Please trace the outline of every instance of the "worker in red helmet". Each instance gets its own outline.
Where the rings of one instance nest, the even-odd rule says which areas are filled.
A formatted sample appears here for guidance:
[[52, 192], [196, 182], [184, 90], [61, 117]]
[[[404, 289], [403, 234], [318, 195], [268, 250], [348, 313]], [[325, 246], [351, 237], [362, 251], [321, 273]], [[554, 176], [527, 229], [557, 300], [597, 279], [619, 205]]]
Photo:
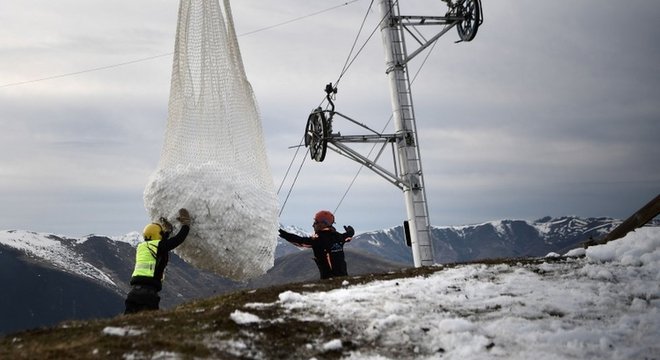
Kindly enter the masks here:
[[315, 213], [313, 226], [314, 234], [309, 237], [303, 237], [289, 233], [281, 229], [278, 236], [299, 247], [312, 248], [314, 254], [314, 258], [320, 273], [320, 278], [323, 279], [340, 276], [348, 276], [343, 247], [345, 243], [351, 241], [354, 234], [354, 229], [350, 226], [344, 226], [346, 233], [341, 233], [337, 232], [333, 225], [335, 222], [335, 216], [329, 211], [323, 210]]

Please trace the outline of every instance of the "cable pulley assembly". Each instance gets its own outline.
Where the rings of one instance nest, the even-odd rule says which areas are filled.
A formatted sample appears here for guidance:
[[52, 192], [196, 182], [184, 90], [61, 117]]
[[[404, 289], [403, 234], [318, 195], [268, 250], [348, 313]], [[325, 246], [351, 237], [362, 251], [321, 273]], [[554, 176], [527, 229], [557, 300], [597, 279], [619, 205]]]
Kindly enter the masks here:
[[[315, 108], [308, 117], [303, 140], [313, 160], [320, 162], [324, 160], [328, 149], [359, 163], [402, 190], [407, 210], [407, 220], [410, 230], [410, 245], [412, 249], [414, 266], [433, 265], [434, 255], [431, 238], [429, 214], [421, 164], [421, 159], [413, 109], [409, 74], [407, 66], [411, 60], [436, 43], [439, 38], [456, 26], [459, 37], [458, 42], [468, 42], [474, 39], [480, 26], [483, 22], [481, 0], [442, 0], [448, 8], [444, 15], [436, 16], [401, 15], [398, 0], [378, 0], [381, 17], [377, 27], [381, 33], [385, 50], [386, 75], [389, 81], [392, 98], [392, 116], [395, 132], [390, 134], [379, 132], [336, 111], [333, 97], [338, 90], [329, 83], [325, 89], [329, 109]], [[368, 132], [361, 134], [343, 134], [339, 132], [332, 133], [333, 119], [337, 115]], [[372, 151], [365, 155], [346, 144], [351, 143], [373, 143]], [[393, 161], [390, 167], [377, 162], [388, 146], [392, 149]], [[416, 49], [409, 52], [406, 44], [406, 37], [416, 42]], [[433, 32], [422, 29], [440, 25], [440, 29]], [[348, 60], [339, 78], [346, 74], [347, 66], [353, 62]], [[374, 157], [370, 155], [380, 145]]]
[[477, 33], [478, 28], [483, 22], [481, 7], [481, 0], [459, 0], [461, 1], [454, 2], [448, 1], [448, 5], [450, 9], [446, 16], [454, 16], [462, 18], [457, 25], [457, 31], [459, 36], [462, 41], [470, 41], [474, 39]]
[[333, 101], [333, 95], [337, 93], [337, 88], [332, 86], [332, 82], [325, 87], [326, 97], [330, 105], [330, 110], [323, 110], [320, 106], [311, 112], [308, 118], [305, 131], [304, 142], [305, 147], [309, 148], [310, 157], [317, 162], [322, 162], [325, 158], [327, 150], [328, 139], [332, 132], [332, 118], [335, 113], [335, 107]]

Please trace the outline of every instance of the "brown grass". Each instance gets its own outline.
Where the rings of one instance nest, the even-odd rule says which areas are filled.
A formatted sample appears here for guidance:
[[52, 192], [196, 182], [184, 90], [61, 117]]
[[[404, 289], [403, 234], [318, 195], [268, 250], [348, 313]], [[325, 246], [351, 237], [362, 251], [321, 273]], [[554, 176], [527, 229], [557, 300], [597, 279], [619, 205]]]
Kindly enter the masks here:
[[[298, 283], [253, 290], [246, 290], [184, 304], [172, 310], [147, 312], [130, 315], [121, 315], [108, 319], [62, 323], [58, 327], [30, 330], [0, 337], [0, 359], [67, 359], [122, 358], [129, 356], [135, 359], [149, 359], [165, 353], [172, 353], [182, 359], [249, 359], [253, 358], [282, 359], [300, 358], [335, 359], [340, 358], [343, 351], [368, 348], [369, 344], [357, 344], [350, 342], [351, 334], [345, 334], [343, 329], [333, 328], [331, 324], [311, 321], [300, 321], [286, 316], [281, 308], [274, 306], [245, 309], [245, 303], [272, 303], [278, 300], [278, 295], [284, 291], [305, 292], [326, 291], [341, 287], [344, 280], [348, 280], [351, 285], [374, 281], [428, 275], [449, 266], [406, 269], [396, 272], [326, 280], [306, 284]], [[236, 310], [242, 310], [259, 316], [263, 322], [239, 325], [230, 319], [230, 314]], [[130, 336], [117, 336], [105, 334], [103, 330], [108, 327], [138, 330], [142, 334]], [[343, 340], [342, 350], [324, 352], [320, 346], [326, 342], [338, 338]], [[489, 264], [501, 263], [538, 262], [542, 260], [513, 260], [489, 261]], [[232, 350], [228, 343], [242, 343], [243, 348], [240, 352]]]

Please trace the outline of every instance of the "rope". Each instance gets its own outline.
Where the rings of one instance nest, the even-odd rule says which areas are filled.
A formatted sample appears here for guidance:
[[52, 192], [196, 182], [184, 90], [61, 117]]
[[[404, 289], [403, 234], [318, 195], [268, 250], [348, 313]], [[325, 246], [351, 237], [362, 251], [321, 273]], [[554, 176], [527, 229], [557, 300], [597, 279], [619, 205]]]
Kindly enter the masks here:
[[349, 5], [360, 0], [352, 0], [345, 3], [338, 5], [322, 10], [292, 19], [284, 22], [269, 26], [242, 34], [239, 36], [244, 36], [253, 34], [259, 32], [269, 30], [273, 28], [288, 24], [297, 21], [310, 17], [324, 13], [338, 8]]
[[383, 16], [367, 38], [362, 45], [358, 51], [350, 62], [348, 60], [355, 47], [358, 38], [362, 30], [367, 17], [373, 5], [373, 0], [372, 0], [366, 13], [359, 31], [357, 35], [346, 62], [335, 84], [336, 87], [337, 85], [353, 63], [364, 49], [366, 45], [371, 39], [379, 28], [383, 21], [387, 19], [392, 10], [392, 8], [398, 4], [398, 0], [394, 2], [388, 11], [388, 13]]
[[300, 173], [307, 157], [306, 155], [309, 153], [309, 148], [308, 148], [299, 167], [295, 177], [290, 187], [286, 197], [279, 212], [278, 217], [281, 217], [281, 215], [286, 205], [299, 176]]
[[114, 68], [132, 64], [152, 60], [158, 58], [168, 56], [170, 56], [174, 53], [170, 52], [171, 53], [157, 55], [116, 64], [83, 70], [74, 72], [51, 76], [46, 77], [42, 78], [11, 83], [0, 85], [0, 88], [10, 87], [15, 86], [38, 82], [50, 80], [82, 74], [92, 72]]
[[295, 152], [293, 157], [279, 186], [277, 192], [278, 196], [286, 179], [287, 178], [293, 164], [304, 141], [304, 135], [299, 144], [296, 148], [296, 152]]
[[335, 83], [335, 87], [339, 82], [348, 69], [348, 68], [357, 57], [360, 53], [366, 44], [368, 42], [375, 32], [375, 28], [367, 39], [353, 59], [353, 60], [349, 62], [351, 56], [354, 50], [360, 35], [364, 27], [367, 18], [370, 12], [373, 5], [374, 0], [372, 0], [366, 12], [359, 29], [345, 62], [341, 72], [338, 78]]

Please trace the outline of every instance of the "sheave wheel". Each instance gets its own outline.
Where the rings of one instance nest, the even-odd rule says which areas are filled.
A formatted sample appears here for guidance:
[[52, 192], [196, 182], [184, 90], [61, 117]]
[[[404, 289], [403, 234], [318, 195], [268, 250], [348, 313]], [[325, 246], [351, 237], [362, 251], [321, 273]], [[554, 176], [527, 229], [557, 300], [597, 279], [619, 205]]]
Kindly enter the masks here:
[[462, 16], [463, 20], [458, 23], [457, 26], [458, 35], [462, 41], [470, 41], [474, 39], [481, 21], [481, 9], [478, 0], [464, 0], [459, 6], [458, 11], [458, 15]]
[[309, 147], [310, 153], [310, 157], [314, 160], [320, 162], [324, 160], [327, 150], [328, 124], [325, 114], [319, 107], [310, 114], [307, 122], [304, 140], [306, 147]]

